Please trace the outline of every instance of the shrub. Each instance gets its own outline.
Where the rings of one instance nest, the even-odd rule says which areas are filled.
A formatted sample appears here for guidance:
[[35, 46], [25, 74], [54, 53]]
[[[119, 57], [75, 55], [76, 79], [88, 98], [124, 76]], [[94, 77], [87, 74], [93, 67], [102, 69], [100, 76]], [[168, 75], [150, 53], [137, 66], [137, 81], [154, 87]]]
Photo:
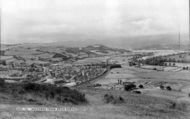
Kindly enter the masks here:
[[104, 96], [104, 100], [106, 103], [110, 103], [115, 104], [123, 103], [124, 101], [123, 97], [119, 96], [120, 97], [114, 97], [113, 95], [109, 94], [105, 94]]
[[5, 83], [5, 80], [4, 79], [0, 79], [0, 87], [3, 87]]
[[170, 91], [173, 89], [169, 86], [167, 86], [166, 89]]
[[136, 88], [136, 85], [133, 83], [128, 83], [130, 84], [125, 84], [124, 88], [125, 88], [126, 91], [130, 91]]
[[160, 85], [160, 89], [164, 90], [164, 86], [162, 85]]
[[119, 96], [119, 101], [124, 102], [124, 101], [123, 97]]
[[132, 91], [137, 94], [141, 94], [141, 91]]
[[140, 88], [144, 88], [144, 87], [141, 83], [138, 87]]
[[100, 87], [102, 85], [98, 83], [93, 85], [95, 86], [93, 87]]
[[113, 95], [109, 94], [111, 95], [108, 94], [105, 94], [104, 97], [104, 99], [106, 103], [110, 103], [114, 101], [114, 99]]
[[187, 104], [184, 102], [170, 102], [169, 108], [178, 110], [185, 111], [187, 108]]

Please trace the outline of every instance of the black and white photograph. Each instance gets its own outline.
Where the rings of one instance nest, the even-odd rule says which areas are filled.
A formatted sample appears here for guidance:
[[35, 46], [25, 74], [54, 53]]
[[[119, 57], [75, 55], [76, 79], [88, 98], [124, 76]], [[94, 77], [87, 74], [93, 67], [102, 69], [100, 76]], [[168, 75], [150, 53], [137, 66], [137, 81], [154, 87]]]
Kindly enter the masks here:
[[0, 0], [0, 119], [190, 119], [190, 0]]

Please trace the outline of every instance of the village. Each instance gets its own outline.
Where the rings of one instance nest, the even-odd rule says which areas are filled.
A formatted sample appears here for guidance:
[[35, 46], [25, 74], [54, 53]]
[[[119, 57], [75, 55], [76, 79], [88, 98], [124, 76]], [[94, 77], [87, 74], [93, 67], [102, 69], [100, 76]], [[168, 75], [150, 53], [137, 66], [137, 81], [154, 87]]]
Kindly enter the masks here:
[[46, 83], [55, 84], [59, 85], [60, 84], [64, 86], [64, 85], [71, 86], [84, 82], [93, 78], [97, 77], [102, 74], [106, 71], [106, 67], [101, 65], [74, 65], [70, 64], [66, 65], [60, 65], [54, 64], [47, 66], [40, 65], [36, 64], [27, 65], [22, 63], [20, 66], [16, 66], [12, 64], [6, 66], [2, 66], [1, 69], [1, 78], [7, 79], [5, 81], [17, 83], [15, 82], [27, 82]]

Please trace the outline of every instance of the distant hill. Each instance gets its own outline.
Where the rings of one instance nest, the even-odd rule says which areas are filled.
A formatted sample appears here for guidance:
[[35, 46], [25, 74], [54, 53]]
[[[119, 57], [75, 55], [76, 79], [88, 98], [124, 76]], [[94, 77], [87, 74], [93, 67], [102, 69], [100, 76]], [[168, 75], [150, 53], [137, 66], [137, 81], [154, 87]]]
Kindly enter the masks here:
[[[115, 48], [124, 49], [168, 49], [176, 49], [179, 47], [179, 43], [178, 34], [164, 34], [160, 35], [150, 35], [144, 36], [124, 37], [103, 37], [89, 38], [77, 37], [69, 38], [59, 39], [52, 43], [25, 43], [24, 45], [26, 46], [37, 47], [41, 46], [46, 47], [58, 47], [71, 48], [75, 48], [75, 49], [72, 49], [72, 52], [75, 52], [79, 49], [76, 49], [77, 48], [86, 47], [85, 49], [93, 49], [95, 45], [93, 44], [101, 44], [100, 46], [99, 48], [101, 48], [101, 45], [102, 45], [106, 46], [110, 48], [109, 50], [113, 49], [111, 48], [117, 49]], [[188, 34], [181, 34], [181, 45], [183, 49], [186, 49], [188, 46], [189, 41], [188, 40]], [[10, 45], [6, 47], [14, 47], [14, 45]], [[21, 46], [21, 44], [16, 44], [16, 46]], [[3, 45], [3, 50], [6, 45]], [[102, 48], [105, 49], [106, 47]]]
[[99, 44], [94, 44], [96, 45], [90, 45], [86, 47], [81, 48], [84, 50], [90, 51], [94, 51], [102, 53], [106, 53], [104, 54], [111, 52], [118, 52], [122, 53], [127, 52], [131, 52], [129, 50], [116, 48], [111, 48], [107, 46]]
[[[71, 47], [84, 47], [89, 46], [93, 44], [98, 44], [105, 45], [111, 48], [134, 49], [174, 49], [178, 48], [178, 44], [179, 42], [178, 38], [178, 34], [164, 34], [160, 35], [151, 35], [143, 36], [125, 37], [115, 37], [107, 38], [109, 37], [100, 38], [82, 39], [81, 38], [77, 39], [73, 39], [67, 40], [68, 39], [58, 40], [59, 41], [52, 43], [55, 44], [64, 44], [64, 46]], [[188, 44], [188, 34], [181, 34], [181, 44], [183, 48], [187, 48]]]
[[90, 57], [103, 56], [109, 55], [126, 53], [131, 52], [128, 50], [116, 48], [111, 48], [107, 46], [99, 44], [91, 45], [83, 47], [70, 47], [59, 44], [58, 45], [54, 44], [53, 45], [49, 44], [31, 44], [33, 43], [28, 44], [27, 42], [27, 44], [23, 43], [25, 44], [5, 45], [4, 44], [5, 54], [7, 56], [15, 56], [19, 57], [25, 61], [32, 63], [35, 63], [40, 61], [49, 62], [69, 61], [73, 61], [78, 59], [82, 59]]
[[[156, 49], [154, 50], [169, 49], [174, 50], [179, 49], [179, 39], [178, 34], [176, 35], [163, 35], [149, 36], [145, 36], [140, 38], [136, 38], [139, 42], [135, 44], [134, 48], [139, 49]], [[180, 38], [181, 43], [180, 46], [181, 44], [181, 49], [187, 49], [188, 47], [188, 35], [186, 34], [182, 34]], [[133, 45], [134, 44], [130, 45], [133, 46]]]

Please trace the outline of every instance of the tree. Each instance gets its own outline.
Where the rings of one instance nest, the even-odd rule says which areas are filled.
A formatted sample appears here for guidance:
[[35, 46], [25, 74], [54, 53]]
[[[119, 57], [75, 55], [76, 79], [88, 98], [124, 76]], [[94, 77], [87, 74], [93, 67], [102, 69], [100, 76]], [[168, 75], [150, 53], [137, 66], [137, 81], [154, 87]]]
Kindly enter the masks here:
[[6, 61], [5, 60], [1, 60], [3, 61], [0, 61], [0, 65], [1, 64], [5, 66], [6, 65]]
[[169, 86], [167, 86], [166, 89], [170, 91], [173, 89]]
[[160, 89], [162, 89], [163, 91], [164, 87], [163, 85], [162, 85], [160, 85]]
[[128, 83], [130, 84], [126, 84], [124, 88], [125, 88], [126, 91], [130, 91], [136, 88], [136, 85], [133, 83]]
[[143, 88], [145, 87], [141, 84], [140, 83], [139, 88]]
[[175, 57], [174, 59], [173, 57], [172, 62], [176, 62]]
[[169, 58], [168, 62], [172, 62], [172, 60], [173, 59]]

